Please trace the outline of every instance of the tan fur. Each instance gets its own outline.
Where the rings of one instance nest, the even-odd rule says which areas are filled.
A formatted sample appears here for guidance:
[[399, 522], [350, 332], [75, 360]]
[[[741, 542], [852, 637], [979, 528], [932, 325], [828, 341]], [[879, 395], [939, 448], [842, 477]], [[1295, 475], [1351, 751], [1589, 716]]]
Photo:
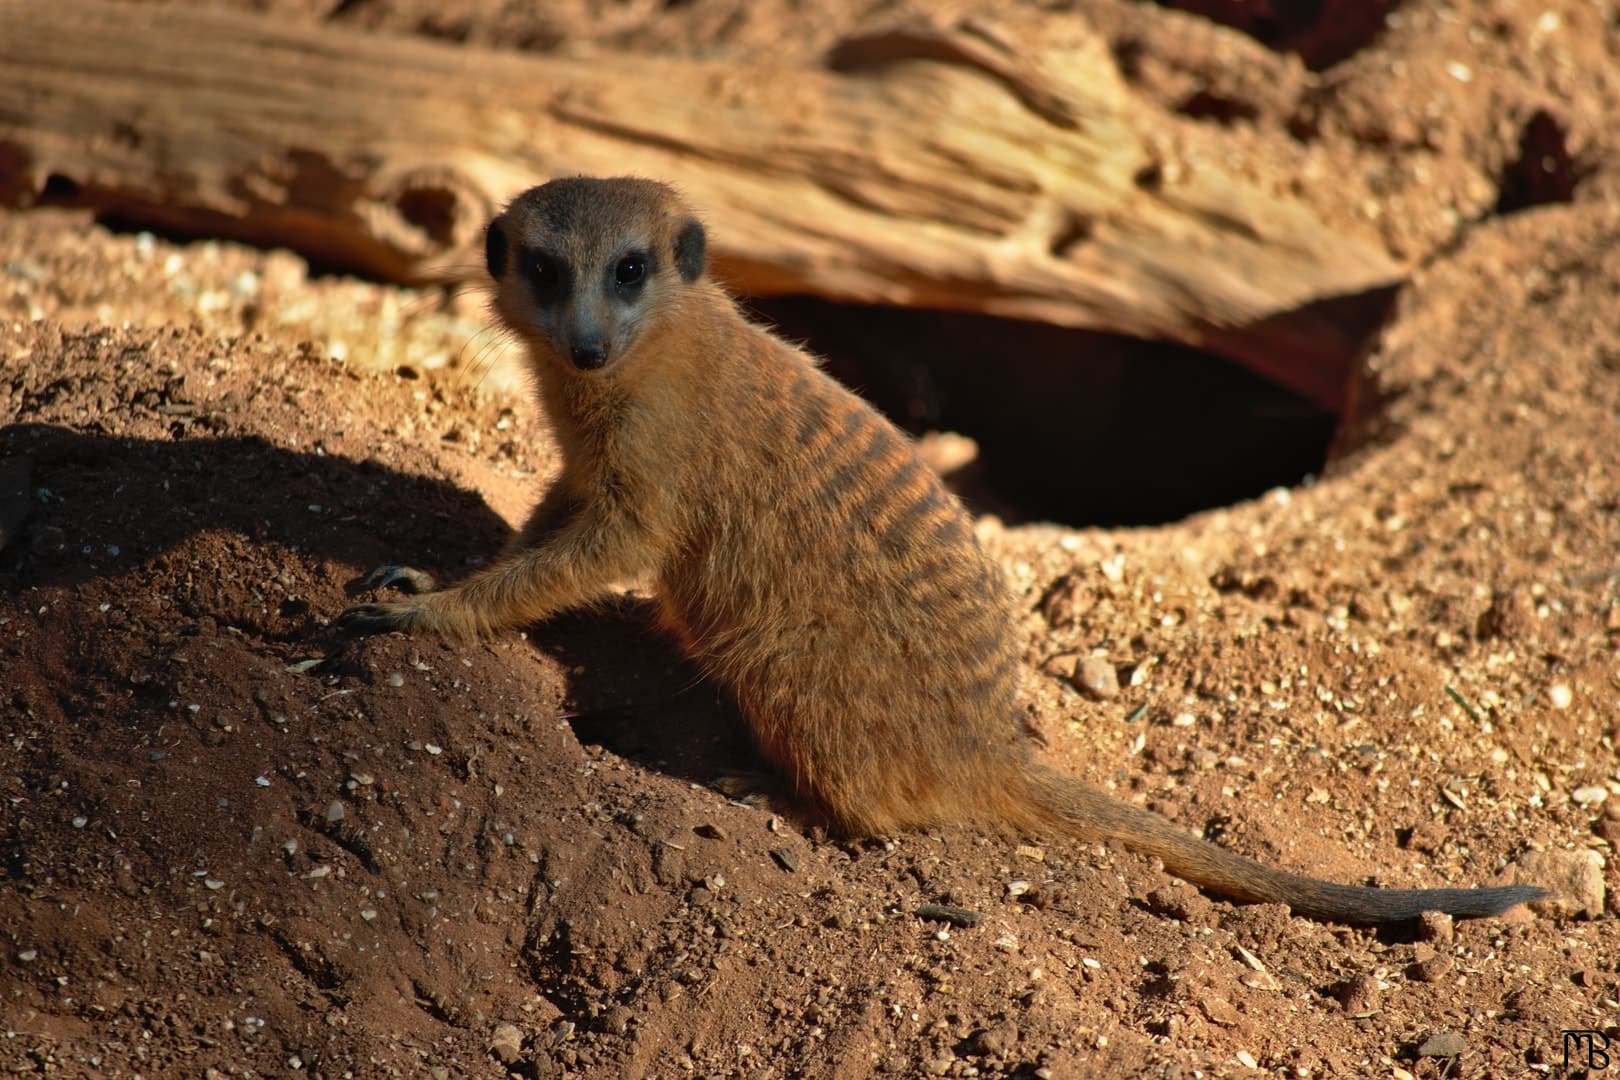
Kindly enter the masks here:
[[[1358, 922], [1409, 918], [1428, 908], [1485, 915], [1540, 894], [1534, 889], [1410, 891], [1345, 887], [1274, 871], [1183, 833], [1165, 820], [1033, 763], [1015, 703], [1019, 650], [1002, 573], [982, 552], [965, 512], [894, 426], [820, 370], [810, 357], [747, 320], [702, 271], [702, 229], [670, 189], [645, 180], [556, 180], [521, 196], [491, 224], [488, 253], [500, 319], [523, 340], [566, 459], [561, 480], [497, 563], [452, 588], [345, 612], [344, 625], [356, 630], [401, 629], [464, 638], [531, 623], [589, 602], [617, 582], [649, 571], [657, 582], [663, 620], [697, 662], [734, 691], [762, 751], [836, 831], [867, 836], [948, 823], [1002, 823], [1108, 840], [1160, 857], [1172, 872], [1236, 899], [1284, 901], [1303, 913]], [[633, 290], [616, 283], [637, 253], [647, 253], [647, 274]]]

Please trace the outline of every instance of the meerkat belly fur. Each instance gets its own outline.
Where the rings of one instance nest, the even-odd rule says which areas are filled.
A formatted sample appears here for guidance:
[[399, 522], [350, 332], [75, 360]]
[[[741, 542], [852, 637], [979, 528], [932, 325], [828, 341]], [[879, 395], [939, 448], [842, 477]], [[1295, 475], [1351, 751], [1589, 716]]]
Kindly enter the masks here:
[[486, 250], [499, 318], [524, 343], [565, 460], [562, 476], [497, 561], [463, 582], [437, 592], [421, 572], [390, 565], [373, 572], [370, 585], [402, 584], [420, 595], [352, 607], [339, 620], [351, 633], [401, 629], [462, 639], [531, 623], [600, 598], [614, 583], [651, 571], [665, 622], [696, 662], [735, 693], [760, 748], [831, 827], [846, 836], [883, 834], [950, 823], [1004, 825], [1120, 843], [1163, 860], [1168, 871], [1233, 899], [1282, 902], [1303, 915], [1357, 922], [1403, 921], [1427, 910], [1485, 916], [1543, 894], [1535, 888], [1393, 890], [1339, 885], [1274, 870], [1191, 836], [1164, 819], [1035, 763], [1015, 701], [1020, 650], [1003, 575], [980, 548], [964, 510], [896, 428], [797, 349], [745, 318], [707, 275], [705, 229], [669, 187], [644, 179], [556, 180], [520, 195], [488, 228]]

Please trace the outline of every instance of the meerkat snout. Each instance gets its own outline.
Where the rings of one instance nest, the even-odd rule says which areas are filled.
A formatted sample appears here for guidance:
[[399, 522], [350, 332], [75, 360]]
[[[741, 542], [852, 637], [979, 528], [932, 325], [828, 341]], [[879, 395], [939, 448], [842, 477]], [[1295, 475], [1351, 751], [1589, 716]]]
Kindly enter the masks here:
[[649, 256], [637, 250], [616, 258], [612, 266], [611, 281], [600, 296], [588, 288], [577, 290], [567, 303], [561, 322], [569, 356], [576, 368], [582, 371], [592, 371], [605, 366], [614, 350], [613, 337], [624, 336], [621, 331], [640, 322], [644, 287], [647, 283]]
[[575, 338], [572, 344], [570, 354], [575, 367], [583, 371], [594, 370], [605, 366], [608, 358], [609, 348], [605, 342], [595, 337]]

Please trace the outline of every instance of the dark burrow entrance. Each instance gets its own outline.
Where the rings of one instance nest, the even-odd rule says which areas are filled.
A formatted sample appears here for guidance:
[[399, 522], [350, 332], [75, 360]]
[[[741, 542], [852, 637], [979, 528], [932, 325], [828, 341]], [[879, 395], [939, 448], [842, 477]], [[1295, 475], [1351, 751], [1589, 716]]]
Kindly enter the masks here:
[[825, 359], [828, 371], [864, 395], [912, 434], [948, 430], [974, 439], [979, 455], [951, 482], [976, 511], [999, 513], [1011, 523], [1046, 520], [1079, 527], [1158, 524], [1255, 496], [1277, 486], [1298, 484], [1322, 470], [1337, 424], [1336, 414], [1221, 356], [1183, 346], [972, 314], [841, 305], [812, 298], [774, 298], [753, 303], [756, 314]]

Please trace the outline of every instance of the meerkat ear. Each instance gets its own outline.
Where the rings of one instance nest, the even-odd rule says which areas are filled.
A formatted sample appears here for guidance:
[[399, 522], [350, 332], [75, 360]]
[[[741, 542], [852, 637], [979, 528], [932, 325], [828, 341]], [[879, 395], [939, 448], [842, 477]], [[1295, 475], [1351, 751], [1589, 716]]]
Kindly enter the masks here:
[[687, 282], [694, 281], [703, 274], [706, 262], [706, 234], [702, 225], [696, 218], [689, 218], [683, 223], [674, 243], [674, 254], [677, 267], [683, 280]]
[[507, 270], [507, 245], [506, 238], [498, 218], [491, 221], [486, 230], [485, 239], [485, 249], [486, 267], [491, 278], [499, 280]]

